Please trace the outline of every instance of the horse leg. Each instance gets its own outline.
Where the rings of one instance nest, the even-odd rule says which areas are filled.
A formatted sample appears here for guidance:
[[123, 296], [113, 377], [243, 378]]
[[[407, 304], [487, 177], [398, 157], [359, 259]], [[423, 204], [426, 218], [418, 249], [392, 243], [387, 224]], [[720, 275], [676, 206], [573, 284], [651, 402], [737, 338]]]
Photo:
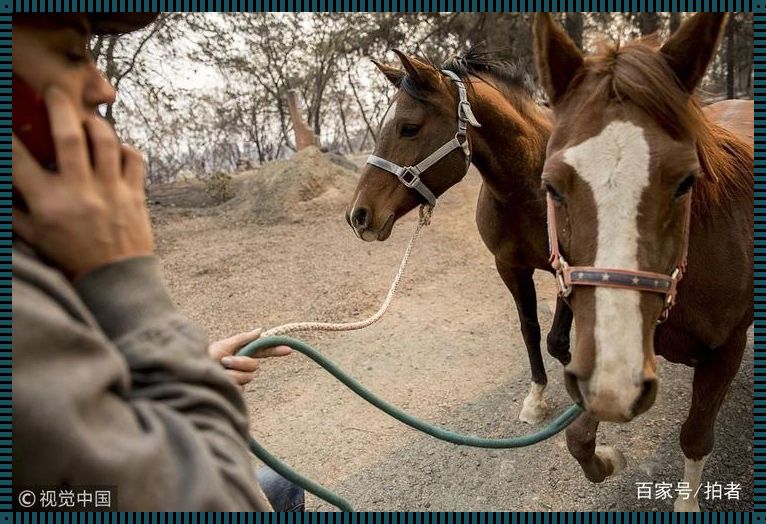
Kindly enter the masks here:
[[567, 303], [561, 297], [557, 297], [556, 308], [550, 332], [547, 337], [547, 347], [549, 354], [558, 360], [565, 366], [571, 361], [570, 344], [570, 335], [573, 318], [573, 312]]
[[674, 510], [681, 512], [700, 512], [700, 506], [696, 495], [701, 483], [702, 473], [706, 461], [712, 451], [714, 443], [714, 427], [719, 410], [732, 381], [739, 369], [747, 338], [747, 326], [736, 330], [726, 343], [712, 352], [712, 356], [695, 367], [691, 406], [686, 420], [682, 426], [680, 434], [680, 442], [684, 457], [684, 482], [688, 484], [690, 494], [686, 498], [678, 497], [674, 504]]
[[499, 274], [510, 291], [514, 299], [519, 317], [522, 333], [529, 359], [532, 377], [532, 382], [530, 392], [523, 402], [519, 418], [523, 423], [536, 424], [544, 419], [549, 410], [544, 394], [547, 383], [547, 378], [541, 352], [541, 333], [537, 315], [537, 301], [533, 278], [534, 268], [509, 266], [496, 258], [496, 263]]
[[595, 483], [600, 483], [608, 477], [615, 474], [624, 468], [626, 464], [625, 459], [621, 452], [611, 446], [596, 446], [596, 438], [599, 422], [586, 411], [572, 423], [566, 430], [566, 436], [567, 446], [571, 454], [579, 463], [587, 479]]

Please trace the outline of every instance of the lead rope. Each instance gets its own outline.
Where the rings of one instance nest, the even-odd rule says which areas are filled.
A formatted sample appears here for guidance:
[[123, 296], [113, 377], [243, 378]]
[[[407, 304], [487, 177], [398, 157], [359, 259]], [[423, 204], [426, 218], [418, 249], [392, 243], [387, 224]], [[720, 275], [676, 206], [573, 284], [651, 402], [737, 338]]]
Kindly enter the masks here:
[[433, 208], [429, 205], [421, 205], [419, 212], [420, 216], [418, 224], [408, 244], [396, 275], [383, 303], [377, 312], [368, 318], [360, 321], [338, 323], [320, 322], [298, 322], [285, 324], [268, 330], [260, 334], [262, 338], [282, 335], [299, 331], [322, 331], [333, 332], [357, 330], [367, 327], [380, 320], [387, 310], [401, 281], [414, 245], [422, 229], [430, 224]]

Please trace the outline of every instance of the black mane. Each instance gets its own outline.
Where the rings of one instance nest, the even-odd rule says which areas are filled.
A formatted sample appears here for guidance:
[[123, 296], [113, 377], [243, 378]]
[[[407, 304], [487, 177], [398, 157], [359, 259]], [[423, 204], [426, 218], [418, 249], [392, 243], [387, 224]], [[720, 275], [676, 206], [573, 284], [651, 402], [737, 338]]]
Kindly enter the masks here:
[[[534, 86], [532, 80], [519, 61], [510, 61], [502, 58], [496, 53], [484, 51], [482, 46], [474, 46], [463, 54], [454, 56], [446, 60], [440, 66], [431, 60], [425, 61], [438, 70], [448, 70], [453, 72], [466, 82], [470, 75], [480, 76], [488, 75], [502, 83], [504, 86], [521, 90], [530, 96], [534, 96]], [[428, 102], [427, 93], [423, 86], [419, 85], [408, 75], [403, 78], [400, 86], [403, 91], [413, 98], [422, 102]]]
[[443, 63], [439, 69], [446, 69], [455, 73], [463, 79], [467, 79], [468, 75], [488, 74], [499, 80], [508, 86], [522, 89], [531, 95], [534, 89], [531, 79], [524, 69], [520, 61], [511, 61], [501, 58], [495, 53], [483, 51], [482, 46], [474, 46], [462, 55], [454, 56]]

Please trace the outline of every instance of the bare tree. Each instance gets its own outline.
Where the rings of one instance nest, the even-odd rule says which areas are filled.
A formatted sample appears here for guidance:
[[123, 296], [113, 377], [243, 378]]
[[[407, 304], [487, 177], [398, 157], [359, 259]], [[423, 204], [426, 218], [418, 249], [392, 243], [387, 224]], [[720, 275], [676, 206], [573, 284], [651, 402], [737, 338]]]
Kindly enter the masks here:
[[582, 12], [568, 12], [565, 16], [565, 27], [568, 34], [573, 40], [579, 49], [583, 50], [583, 31], [584, 25]]
[[[321, 133], [322, 142], [332, 150], [356, 152], [375, 142], [378, 122], [396, 91], [368, 60], [369, 56], [388, 63], [396, 59], [386, 51], [395, 48], [425, 56], [436, 63], [479, 43], [489, 52], [516, 63], [534, 76], [530, 13], [323, 13], [241, 13], [237, 14], [187, 13], [162, 15], [157, 23], [139, 32], [119, 37], [96, 37], [92, 42], [92, 51], [112, 83], [119, 87], [118, 102], [106, 111], [121, 137], [139, 147], [146, 154], [152, 181], [170, 180], [181, 172], [192, 172], [199, 176], [283, 157], [296, 149], [287, 95], [290, 88], [300, 91], [306, 107], [303, 115], [312, 133]], [[753, 14], [734, 13], [724, 41], [702, 87], [715, 96], [752, 96], [752, 66]], [[587, 50], [604, 37], [616, 41], [659, 31], [663, 38], [684, 18], [680, 13], [568, 13], [559, 17], [578, 44]]]
[[677, 12], [671, 12], [669, 15], [669, 29], [670, 33], [674, 33], [680, 26], [681, 22], [681, 14]]
[[654, 34], [658, 32], [661, 26], [661, 22], [658, 13], [654, 12], [644, 12], [636, 14], [636, 18], [641, 36], [646, 36]]
[[[127, 50], [126, 56], [120, 57], [116, 56], [118, 45], [123, 35], [97, 35], [91, 45], [91, 55], [94, 60], [103, 64], [103, 70], [107, 78], [117, 91], [123, 79], [129, 76], [135, 69], [138, 59], [148, 43], [153, 40], [165, 26], [170, 14], [160, 14], [155, 22], [139, 34], [138, 39], [131, 49]], [[113, 103], [106, 106], [105, 118], [114, 126], [115, 122], [113, 112]]]

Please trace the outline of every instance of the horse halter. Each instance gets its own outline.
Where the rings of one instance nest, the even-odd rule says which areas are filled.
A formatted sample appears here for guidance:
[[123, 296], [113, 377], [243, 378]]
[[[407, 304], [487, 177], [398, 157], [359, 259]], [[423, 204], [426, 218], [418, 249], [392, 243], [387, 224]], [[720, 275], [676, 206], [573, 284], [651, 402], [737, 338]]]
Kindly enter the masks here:
[[449, 77], [457, 86], [459, 98], [457, 112], [458, 128], [454, 138], [443, 145], [415, 166], [401, 166], [377, 156], [371, 155], [367, 158], [367, 163], [389, 172], [394, 175], [407, 187], [415, 190], [427, 201], [430, 206], [435, 206], [436, 198], [434, 194], [423, 182], [420, 177], [422, 173], [445, 157], [455, 149], [462, 149], [466, 159], [466, 170], [470, 164], [471, 158], [470, 144], [467, 139], [467, 129], [468, 123], [473, 127], [482, 127], [473, 114], [467, 96], [465, 85], [461, 78], [453, 72], [448, 70], [442, 70], [442, 73]]
[[683, 245], [681, 255], [673, 272], [669, 275], [658, 273], [623, 269], [601, 268], [589, 266], [570, 266], [560, 252], [553, 198], [547, 194], [547, 215], [550, 257], [550, 262], [555, 272], [559, 296], [565, 298], [570, 295], [574, 286], [600, 286], [658, 293], [665, 295], [664, 306], [657, 323], [663, 323], [667, 319], [670, 309], [676, 304], [677, 286], [686, 271], [691, 213], [691, 192], [686, 204]]

